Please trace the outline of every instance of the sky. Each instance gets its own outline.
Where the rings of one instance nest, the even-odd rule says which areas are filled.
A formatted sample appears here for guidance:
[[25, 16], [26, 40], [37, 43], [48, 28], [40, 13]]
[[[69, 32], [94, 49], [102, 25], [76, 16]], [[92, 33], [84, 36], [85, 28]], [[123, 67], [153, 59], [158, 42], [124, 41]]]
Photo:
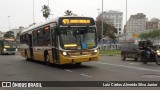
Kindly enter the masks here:
[[[102, 12], [102, 0], [5, 0], [0, 0], [0, 31], [2, 31], [4, 32], [9, 30], [9, 20], [10, 22], [10, 29], [14, 29], [19, 27], [20, 26], [27, 27], [31, 24], [33, 23], [33, 1], [34, 1], [34, 12], [35, 22], [38, 23], [45, 22], [45, 18], [42, 15], [41, 8], [42, 10], [42, 5], [48, 5], [48, 1], [49, 1], [49, 6], [51, 10], [51, 14], [50, 19], [55, 18], [53, 17], [63, 16], [65, 11], [67, 10], [71, 10], [74, 14], [76, 14], [80, 16], [87, 16], [95, 18], [95, 20], [98, 15], [98, 8], [99, 10], [100, 8], [99, 13]], [[138, 13], [142, 13], [146, 14], [146, 17], [150, 19], [153, 18], [160, 18], [160, 0], [127, 0], [128, 1], [127, 6], [128, 4], [127, 15], [127, 19], [129, 19], [130, 15], [133, 15]], [[105, 11], [112, 10], [116, 10], [122, 12], [123, 12], [123, 22], [125, 25], [126, 17], [126, 0], [107, 0], [103, 0], [103, 10]], [[10, 16], [10, 18], [7, 17]]]

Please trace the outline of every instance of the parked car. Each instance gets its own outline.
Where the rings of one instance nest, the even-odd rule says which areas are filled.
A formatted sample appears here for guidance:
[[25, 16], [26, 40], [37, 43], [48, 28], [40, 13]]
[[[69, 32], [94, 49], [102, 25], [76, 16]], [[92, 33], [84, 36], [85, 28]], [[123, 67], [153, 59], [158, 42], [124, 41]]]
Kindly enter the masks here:
[[141, 61], [141, 50], [138, 44], [131, 43], [127, 43], [123, 45], [122, 44], [121, 53], [121, 60], [123, 61], [127, 59], [125, 58], [132, 58], [136, 61]]

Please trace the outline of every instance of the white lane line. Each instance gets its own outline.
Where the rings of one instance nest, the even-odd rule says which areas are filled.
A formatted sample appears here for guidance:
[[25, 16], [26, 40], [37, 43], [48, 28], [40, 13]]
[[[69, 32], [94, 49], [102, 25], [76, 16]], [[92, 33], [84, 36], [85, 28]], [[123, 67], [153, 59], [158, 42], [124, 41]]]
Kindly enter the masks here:
[[89, 78], [94, 78], [92, 76], [84, 74], [79, 74], [81, 75]]
[[129, 64], [139, 65], [139, 63], [131, 63]]
[[136, 67], [130, 66], [120, 65], [107, 63], [99, 62], [91, 62], [93, 63], [97, 63], [106, 65], [115, 66], [121, 67], [130, 68], [134, 69], [147, 71], [160, 72], [160, 70], [154, 70], [156, 69], [152, 70], [154, 69], [149, 69]]
[[74, 72], [72, 70], [66, 69], [64, 70], [68, 72]]

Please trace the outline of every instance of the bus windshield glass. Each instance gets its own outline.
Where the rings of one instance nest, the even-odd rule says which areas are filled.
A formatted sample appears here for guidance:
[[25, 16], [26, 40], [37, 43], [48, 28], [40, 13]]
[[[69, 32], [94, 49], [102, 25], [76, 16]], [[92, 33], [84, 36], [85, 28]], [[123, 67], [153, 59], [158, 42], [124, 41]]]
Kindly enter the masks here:
[[16, 48], [16, 42], [12, 40], [5, 40], [4, 42], [4, 46], [10, 46], [12, 48]]
[[96, 31], [95, 27], [62, 27], [64, 28], [60, 28], [60, 44], [63, 49], [70, 50], [79, 50], [88, 49], [95, 48], [97, 46]]

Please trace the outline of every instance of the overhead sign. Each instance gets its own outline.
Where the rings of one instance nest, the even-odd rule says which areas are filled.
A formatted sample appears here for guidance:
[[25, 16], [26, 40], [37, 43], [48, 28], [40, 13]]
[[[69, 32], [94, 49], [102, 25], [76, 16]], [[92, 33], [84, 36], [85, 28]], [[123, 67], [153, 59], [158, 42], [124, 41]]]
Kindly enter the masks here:
[[91, 25], [95, 25], [95, 23], [93, 19], [92, 18], [78, 17], [62, 17], [64, 18], [60, 18], [59, 23], [60, 25], [67, 26], [82, 26], [83, 25], [85, 26], [88, 25], [86, 26]]
[[78, 20], [74, 19], [76, 20], [72, 19], [64, 19], [62, 20], [63, 24], [90, 24], [90, 20], [82, 20], [84, 19], [80, 20]]
[[133, 32], [132, 37], [137, 38], [139, 35], [140, 34], [134, 33]]

